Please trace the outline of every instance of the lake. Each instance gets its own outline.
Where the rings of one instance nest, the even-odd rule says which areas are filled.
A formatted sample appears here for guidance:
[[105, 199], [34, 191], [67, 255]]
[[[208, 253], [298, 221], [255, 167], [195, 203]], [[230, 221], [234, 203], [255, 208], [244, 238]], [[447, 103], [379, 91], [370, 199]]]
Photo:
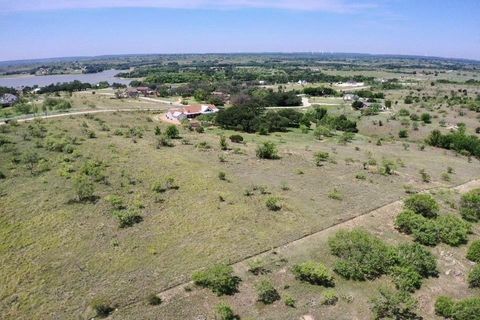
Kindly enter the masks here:
[[107, 70], [99, 73], [89, 74], [75, 74], [53, 75], [39, 76], [31, 75], [9, 76], [0, 76], [0, 86], [7, 87], [13, 87], [15, 88], [27, 86], [33, 87], [34, 85], [38, 85], [40, 87], [58, 83], [69, 82], [76, 80], [86, 83], [95, 84], [105, 80], [111, 84], [114, 82], [125, 84], [129, 84], [133, 79], [116, 78], [115, 75], [122, 72], [128, 72], [128, 70], [113, 70]]

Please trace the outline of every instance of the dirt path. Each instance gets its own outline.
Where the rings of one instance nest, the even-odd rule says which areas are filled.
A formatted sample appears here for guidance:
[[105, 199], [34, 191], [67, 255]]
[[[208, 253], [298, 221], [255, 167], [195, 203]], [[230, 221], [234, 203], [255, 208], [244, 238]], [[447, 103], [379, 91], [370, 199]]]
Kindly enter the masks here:
[[[363, 213], [358, 216], [340, 222], [311, 234], [306, 235], [292, 241], [242, 259], [232, 264], [236, 273], [240, 275], [248, 272], [248, 262], [257, 259], [261, 259], [274, 252], [278, 255], [287, 257], [289, 252], [296, 252], [300, 248], [321, 242], [321, 240], [341, 229], [350, 229], [358, 226], [367, 224], [366, 222], [374, 217], [383, 216], [389, 216], [393, 219], [403, 208], [403, 200], [398, 200], [370, 211]], [[191, 281], [185, 283], [177, 284], [158, 293], [162, 300], [166, 302], [176, 297], [186, 293], [185, 287], [193, 284]], [[480, 179], [476, 179], [451, 188], [460, 193], [464, 193], [476, 188], [480, 188]], [[429, 192], [443, 187], [434, 187], [422, 192]]]
[[[94, 110], [76, 111], [72, 112], [49, 115], [33, 116], [28, 117], [19, 119], [14, 119], [18, 122], [25, 122], [32, 121], [36, 119], [45, 119], [58, 118], [70, 116], [89, 114], [103, 113], [114, 112], [122, 112], [145, 111], [165, 111], [165, 108], [149, 107], [139, 107], [135, 108], [115, 109], [102, 109]], [[5, 125], [7, 122], [0, 122], [0, 125]]]

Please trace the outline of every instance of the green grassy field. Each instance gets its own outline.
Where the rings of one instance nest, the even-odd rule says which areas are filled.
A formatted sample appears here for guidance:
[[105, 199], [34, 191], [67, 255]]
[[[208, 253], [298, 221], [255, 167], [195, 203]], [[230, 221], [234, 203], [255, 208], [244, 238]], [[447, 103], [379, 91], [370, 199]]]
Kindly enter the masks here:
[[[194, 271], [219, 262], [233, 263], [350, 219], [405, 196], [406, 185], [418, 189], [454, 186], [478, 177], [479, 162], [447, 151], [427, 147], [423, 152], [413, 143], [407, 151], [401, 142], [385, 142], [379, 147], [372, 138], [359, 134], [351, 144], [339, 144], [336, 137], [321, 141], [315, 139], [312, 132], [305, 134], [295, 131], [264, 136], [244, 134], [246, 144], [229, 144], [231, 150], [223, 151], [219, 149], [219, 134], [229, 136], [232, 132], [209, 128], [202, 134], [181, 130], [181, 139], [174, 140], [175, 147], [156, 148], [155, 125], [165, 131], [166, 125], [152, 121], [153, 115], [144, 111], [73, 117], [2, 127], [3, 134], [14, 143], [3, 144], [0, 156], [0, 170], [7, 178], [0, 181], [1, 208], [0, 233], [3, 240], [0, 246], [1, 272], [0, 313], [4, 319], [75, 319], [93, 317], [90, 302], [95, 298], [106, 297], [119, 308], [111, 317], [121, 319], [155, 318], [176, 319], [182, 314], [189, 318], [211, 310], [216, 299], [212, 294], [195, 291], [183, 298], [155, 308], [144, 305], [146, 296], [187, 281]], [[250, 278], [243, 281], [240, 298], [235, 304], [243, 318], [287, 318], [308, 311], [307, 307], [290, 310], [283, 307], [264, 307], [255, 303]], [[104, 164], [105, 181], [95, 183], [95, 202], [78, 202], [72, 185], [72, 178], [86, 162], [95, 160]], [[120, 196], [128, 208], [137, 210], [144, 220], [129, 228], [120, 229], [107, 200], [110, 195]], [[290, 284], [292, 295], [303, 296], [301, 305], [310, 306], [309, 299], [320, 293], [321, 289], [292, 283], [290, 276], [281, 271], [288, 263], [272, 261], [281, 274], [273, 274], [279, 285]], [[44, 147], [48, 139], [60, 139], [60, 135], [78, 138], [72, 154], [50, 151]], [[273, 141], [278, 145], [280, 160], [260, 160], [255, 157], [255, 148], [261, 141]], [[30, 149], [46, 160], [31, 172], [20, 159]], [[378, 284], [345, 282], [345, 292], [358, 296]], [[385, 158], [397, 162], [397, 175], [381, 176], [377, 169]], [[159, 194], [151, 190], [156, 181], [164, 182], [171, 176], [179, 188]], [[327, 248], [295, 251], [298, 260], [306, 256], [326, 257]], [[321, 167], [314, 165], [313, 156], [316, 151], [328, 151], [332, 160]], [[278, 213], [268, 210], [264, 202], [271, 196], [278, 197], [283, 207]], [[319, 309], [320, 314], [333, 318], [342, 314], [343, 303], [331, 309]], [[370, 311], [365, 307], [349, 308], [348, 317], [363, 318]], [[45, 139], [32, 136], [29, 125], [46, 127]], [[449, 166], [456, 172], [447, 183], [441, 177]], [[430, 183], [423, 183], [419, 173], [424, 168], [433, 179]], [[125, 137], [131, 127], [141, 132], [143, 137]], [[329, 194], [336, 189], [343, 200], [330, 199]], [[364, 170], [363, 163], [373, 159], [378, 163]], [[361, 171], [366, 177], [365, 181], [354, 178]], [[225, 172], [226, 181], [218, 179], [219, 171]], [[96, 138], [90, 139], [85, 132], [95, 132]], [[258, 189], [250, 196], [244, 195], [247, 190]], [[201, 143], [208, 148], [197, 147]]]

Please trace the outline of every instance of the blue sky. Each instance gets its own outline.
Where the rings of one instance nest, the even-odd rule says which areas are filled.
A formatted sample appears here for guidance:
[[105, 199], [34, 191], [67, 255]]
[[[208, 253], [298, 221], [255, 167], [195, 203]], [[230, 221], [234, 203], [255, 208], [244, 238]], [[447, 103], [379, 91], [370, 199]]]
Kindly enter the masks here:
[[0, 61], [22, 59], [73, 56], [138, 53], [282, 52], [345, 52], [411, 54], [480, 59], [480, 0], [223, 0], [33, 0], [0, 0], [0, 37], [3, 43], [0, 50]]

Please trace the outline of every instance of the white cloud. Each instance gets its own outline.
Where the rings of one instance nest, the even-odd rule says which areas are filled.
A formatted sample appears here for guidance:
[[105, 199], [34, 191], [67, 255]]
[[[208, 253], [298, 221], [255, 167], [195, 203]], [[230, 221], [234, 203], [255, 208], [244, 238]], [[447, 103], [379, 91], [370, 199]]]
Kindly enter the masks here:
[[262, 8], [309, 11], [324, 11], [340, 13], [351, 13], [360, 10], [374, 7], [373, 5], [363, 2], [348, 0], [222, 0], [224, 1], [216, 0], [22, 0], [18, 1], [6, 0], [0, 0], [0, 12], [42, 11], [73, 9], [116, 8], [167, 8], [190, 9], [223, 9]]

